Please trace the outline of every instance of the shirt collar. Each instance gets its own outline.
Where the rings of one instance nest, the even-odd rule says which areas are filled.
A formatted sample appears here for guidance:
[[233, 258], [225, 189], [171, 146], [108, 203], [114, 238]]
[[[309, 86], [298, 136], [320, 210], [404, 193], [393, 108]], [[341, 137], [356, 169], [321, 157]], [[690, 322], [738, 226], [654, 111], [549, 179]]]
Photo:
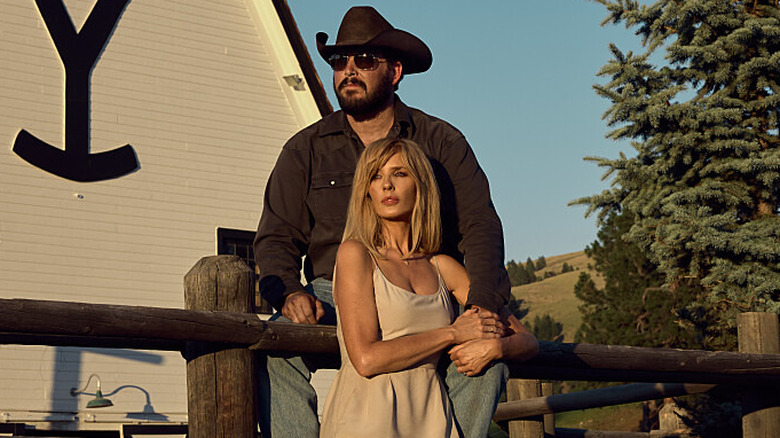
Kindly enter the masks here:
[[408, 107], [403, 103], [396, 94], [394, 105], [394, 112], [395, 122], [392, 129], [397, 131], [396, 133], [399, 137], [408, 139], [412, 137], [415, 131], [415, 126]]

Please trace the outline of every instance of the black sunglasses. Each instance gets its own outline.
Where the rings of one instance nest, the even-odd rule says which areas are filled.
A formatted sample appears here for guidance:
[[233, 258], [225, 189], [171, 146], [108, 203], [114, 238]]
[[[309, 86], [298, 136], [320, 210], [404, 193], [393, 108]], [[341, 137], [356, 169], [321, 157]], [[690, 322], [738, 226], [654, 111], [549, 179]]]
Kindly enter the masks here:
[[381, 62], [386, 62], [386, 60], [380, 60], [380, 58], [372, 54], [363, 53], [363, 54], [348, 55], [340, 54], [333, 54], [328, 59], [328, 63], [330, 64], [334, 71], [340, 71], [345, 69], [348, 63], [349, 57], [352, 56], [356, 67], [361, 70], [370, 71], [376, 69]]

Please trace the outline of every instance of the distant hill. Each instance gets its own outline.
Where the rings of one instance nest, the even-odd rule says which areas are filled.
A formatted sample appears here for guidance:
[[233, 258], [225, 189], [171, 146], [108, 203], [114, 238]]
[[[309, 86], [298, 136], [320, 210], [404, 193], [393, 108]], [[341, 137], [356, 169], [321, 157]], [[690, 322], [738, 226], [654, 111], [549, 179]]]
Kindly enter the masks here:
[[[563, 342], [574, 342], [574, 336], [581, 322], [578, 308], [581, 303], [574, 295], [574, 287], [581, 272], [590, 272], [598, 288], [603, 287], [603, 279], [588, 269], [589, 260], [583, 251], [550, 257], [546, 257], [547, 267], [536, 272], [537, 277], [543, 277], [546, 271], [551, 271], [558, 275], [537, 282], [512, 288], [512, 295], [523, 300], [522, 308], [530, 310], [522, 322], [529, 327], [535, 316], [547, 313], [563, 324], [564, 336]], [[555, 415], [555, 423], [557, 427], [578, 428], [609, 430], [638, 431], [643, 415], [641, 402], [623, 405], [567, 412]], [[575, 271], [560, 274], [564, 263], [569, 264]]]
[[[536, 276], [542, 278], [548, 270], [558, 275], [540, 281], [512, 288], [512, 295], [523, 301], [522, 307], [528, 309], [529, 313], [522, 321], [526, 326], [530, 326], [535, 316], [547, 313], [563, 324], [564, 336], [564, 342], [574, 342], [574, 335], [581, 323], [581, 319], [578, 308], [581, 303], [574, 295], [574, 287], [581, 272], [590, 272], [598, 288], [603, 287], [603, 281], [595, 272], [588, 269], [589, 260], [583, 251], [549, 257], [545, 256], [547, 266], [540, 270], [536, 271]], [[564, 263], [570, 265], [575, 271], [560, 274]]]

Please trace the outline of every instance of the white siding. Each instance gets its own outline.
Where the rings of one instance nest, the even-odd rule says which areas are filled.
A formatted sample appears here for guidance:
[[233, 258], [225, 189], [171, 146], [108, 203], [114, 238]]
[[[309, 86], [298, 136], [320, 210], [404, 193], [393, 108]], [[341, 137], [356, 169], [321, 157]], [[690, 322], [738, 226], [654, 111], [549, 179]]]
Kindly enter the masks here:
[[[127, 5], [91, 75], [91, 152], [99, 152], [131, 144], [141, 162], [139, 171], [113, 180], [90, 183], [73, 182], [48, 173], [24, 161], [11, 150], [20, 128], [51, 144], [63, 148], [64, 70], [51, 38], [33, 0], [0, 0], [0, 57], [3, 61], [0, 85], [0, 151], [0, 297], [44, 299], [168, 307], [183, 307], [182, 277], [200, 257], [215, 254], [216, 227], [255, 230], [266, 180], [284, 140], [319, 116], [309, 91], [293, 91], [281, 77], [288, 74], [302, 75], [269, 0], [133, 0]], [[186, 421], [185, 364], [178, 353], [126, 350], [0, 345], [0, 422], [75, 417], [71, 412], [82, 411], [89, 397], [71, 398], [69, 388], [82, 385], [92, 372], [100, 375], [104, 394], [125, 386], [112, 397], [115, 407], [79, 413], [79, 421], [129, 421], [126, 414], [143, 412], [148, 394], [155, 415], [145, 418]], [[94, 5], [95, 0], [65, 0], [66, 7], [78, 30]]]

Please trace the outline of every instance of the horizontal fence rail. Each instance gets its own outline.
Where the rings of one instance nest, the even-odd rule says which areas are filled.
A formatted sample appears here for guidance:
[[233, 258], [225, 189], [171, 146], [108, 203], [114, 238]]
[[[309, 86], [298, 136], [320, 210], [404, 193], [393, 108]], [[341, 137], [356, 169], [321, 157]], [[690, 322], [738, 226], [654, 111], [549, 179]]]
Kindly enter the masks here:
[[[338, 350], [335, 327], [264, 321], [254, 314], [231, 312], [186, 310], [180, 309], [19, 299], [0, 299], [0, 343], [63, 345], [73, 346], [152, 349], [183, 351], [187, 341], [214, 343], [257, 350], [336, 354]], [[780, 354], [767, 354], [564, 343], [540, 342], [540, 351], [537, 357], [526, 362], [510, 364], [511, 376], [563, 380], [752, 384], [780, 384]]]
[[780, 354], [765, 354], [641, 347], [609, 345], [540, 342], [540, 354], [535, 358], [526, 362], [509, 364], [511, 375], [534, 379], [597, 381], [617, 382], [662, 382], [760, 385], [780, 385]]
[[497, 421], [503, 421], [540, 415], [630, 403], [634, 402], [706, 392], [716, 385], [706, 384], [654, 383], [633, 383], [625, 385], [546, 396], [506, 402], [499, 405], [493, 418]]
[[313, 353], [338, 353], [338, 346], [334, 326], [300, 324], [262, 321], [257, 314], [217, 311], [206, 311], [151, 307], [19, 299], [0, 299], [0, 343], [41, 344], [41, 340], [57, 345], [92, 347], [135, 348], [183, 351], [187, 341], [215, 343], [271, 351], [295, 351]]

